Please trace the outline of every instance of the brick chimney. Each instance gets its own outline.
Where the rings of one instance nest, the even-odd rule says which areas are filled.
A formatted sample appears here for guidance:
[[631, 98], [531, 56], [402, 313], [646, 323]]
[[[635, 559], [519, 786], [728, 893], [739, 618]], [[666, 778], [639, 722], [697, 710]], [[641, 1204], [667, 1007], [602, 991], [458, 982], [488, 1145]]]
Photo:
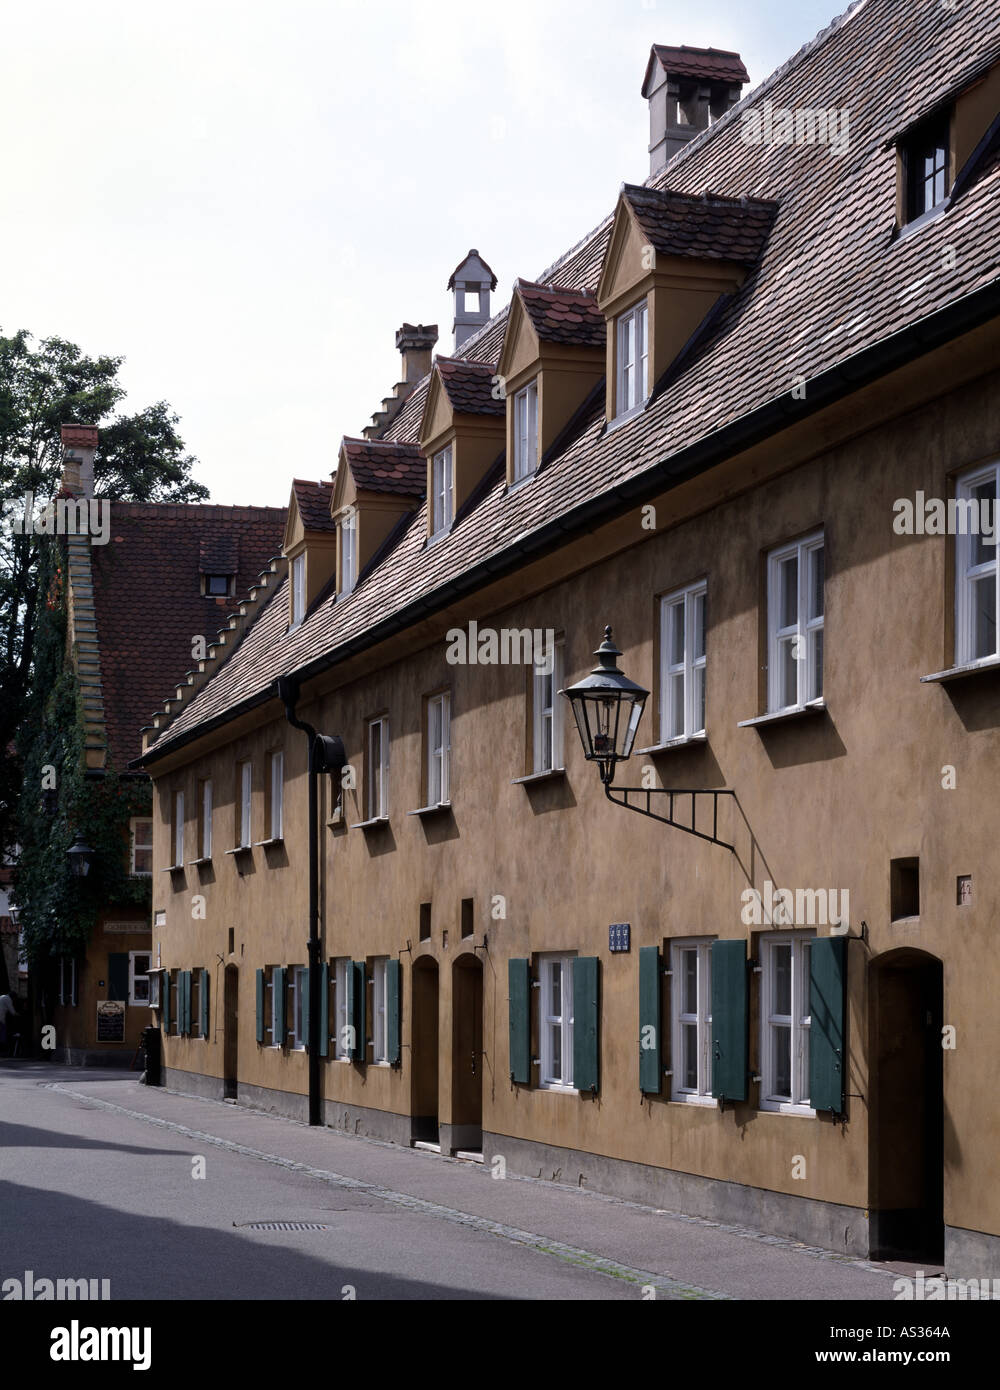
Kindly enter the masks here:
[[63, 451], [63, 486], [72, 493], [88, 498], [94, 496], [94, 462], [98, 441], [98, 428], [71, 422], [61, 425], [61, 439]]
[[739, 101], [743, 84], [750, 79], [738, 53], [722, 50], [652, 45], [641, 93], [648, 100], [650, 116], [650, 177], [656, 175], [693, 136], [715, 122]]
[[438, 338], [438, 326], [404, 323], [395, 335], [395, 344], [401, 355], [402, 363], [402, 380], [396, 383], [391, 394], [383, 399], [381, 409], [372, 416], [372, 423], [362, 431], [364, 438], [371, 440], [381, 438], [405, 402], [418, 384], [431, 370], [433, 350]]
[[448, 282], [448, 289], [454, 291], [455, 313], [453, 328], [455, 352], [459, 350], [465, 341], [490, 320], [490, 294], [496, 289], [497, 279], [491, 268], [481, 259], [477, 250], [471, 248], [465, 259], [455, 268]]

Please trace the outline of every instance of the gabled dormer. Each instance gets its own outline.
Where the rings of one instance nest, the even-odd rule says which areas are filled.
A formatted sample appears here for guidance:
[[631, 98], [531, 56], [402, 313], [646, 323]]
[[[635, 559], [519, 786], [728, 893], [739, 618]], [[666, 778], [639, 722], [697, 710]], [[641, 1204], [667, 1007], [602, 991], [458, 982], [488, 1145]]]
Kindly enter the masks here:
[[333, 483], [293, 480], [282, 553], [287, 558], [289, 567], [289, 627], [297, 627], [316, 598], [332, 577], [336, 562], [336, 532], [330, 509], [334, 492]]
[[606, 323], [595, 296], [583, 291], [516, 280], [497, 372], [506, 394], [506, 449], [508, 486], [512, 486], [531, 476], [568, 422], [605, 373]]
[[432, 370], [419, 432], [420, 448], [426, 460], [426, 483], [428, 498], [428, 541], [436, 540], [450, 531], [453, 519], [503, 451], [505, 435], [505, 404], [494, 365], [437, 357]]
[[652, 391], [722, 295], [734, 294], [760, 259], [778, 207], [773, 201], [689, 194], [623, 184], [598, 285], [597, 300], [607, 323], [607, 416], [609, 423], [639, 413]]
[[423, 455], [416, 445], [345, 437], [342, 441], [338, 469], [334, 479], [331, 512], [337, 540], [336, 577], [337, 593], [342, 597], [352, 592], [358, 579], [400, 520], [415, 511], [425, 497], [426, 467]]

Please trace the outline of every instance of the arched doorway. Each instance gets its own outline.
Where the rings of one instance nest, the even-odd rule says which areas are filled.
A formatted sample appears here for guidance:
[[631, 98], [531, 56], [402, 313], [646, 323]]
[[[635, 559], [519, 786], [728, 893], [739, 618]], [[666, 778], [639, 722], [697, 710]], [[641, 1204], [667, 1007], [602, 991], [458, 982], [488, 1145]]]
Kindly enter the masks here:
[[875, 958], [870, 964], [871, 1036], [871, 1105], [869, 1145], [871, 1252], [874, 1257], [939, 1261], [943, 1256], [943, 1073], [942, 1068], [943, 972], [941, 960], [916, 949], [899, 949]]
[[438, 1096], [439, 1090], [439, 975], [437, 962], [427, 956], [414, 962], [412, 974], [411, 1075], [412, 1142], [437, 1144], [439, 1140]]
[[476, 1152], [482, 1149], [483, 1079], [483, 964], [476, 954], [466, 953], [454, 962], [452, 976], [452, 1106], [451, 1149]]
[[226, 965], [224, 976], [224, 1059], [224, 1097], [232, 1099], [237, 1098], [238, 1076], [238, 990], [239, 970], [237, 965], [231, 963]]

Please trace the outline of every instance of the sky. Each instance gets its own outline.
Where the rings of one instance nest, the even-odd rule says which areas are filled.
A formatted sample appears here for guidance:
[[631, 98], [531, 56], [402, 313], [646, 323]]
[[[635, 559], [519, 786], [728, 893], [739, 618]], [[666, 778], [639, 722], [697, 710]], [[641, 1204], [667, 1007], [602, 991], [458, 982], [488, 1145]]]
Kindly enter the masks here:
[[755, 86], [847, 7], [847, 0], [506, 0], [498, 6], [467, 0], [181, 0], [0, 0], [0, 128], [5, 132], [0, 251], [0, 331], [67, 337], [87, 353], [122, 355], [127, 411], [166, 399], [181, 418], [181, 433], [214, 502], [285, 505], [292, 477], [329, 478], [342, 435], [359, 435], [401, 374], [394, 333], [404, 321], [439, 324], [438, 352], [453, 350], [450, 272], [475, 246], [499, 277], [492, 312], [503, 307], [516, 276], [533, 279], [612, 210], [622, 181], [642, 182], [648, 174], [648, 111], [639, 91], [652, 42], [739, 50]]

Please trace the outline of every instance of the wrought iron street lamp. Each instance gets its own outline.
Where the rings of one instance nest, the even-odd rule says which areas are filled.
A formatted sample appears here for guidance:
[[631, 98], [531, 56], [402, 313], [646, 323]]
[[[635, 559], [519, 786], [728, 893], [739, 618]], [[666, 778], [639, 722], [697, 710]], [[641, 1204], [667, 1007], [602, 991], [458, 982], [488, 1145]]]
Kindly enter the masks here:
[[[616, 764], [629, 760], [649, 692], [622, 674], [616, 662], [621, 653], [612, 640], [612, 628], [608, 626], [602, 643], [595, 653], [598, 663], [584, 679], [560, 692], [572, 707], [586, 760], [597, 762], [607, 798], [629, 809], [731, 850], [735, 847], [718, 836], [718, 809], [720, 796], [735, 798], [735, 793], [729, 789], [651, 788], [612, 788]], [[699, 800], [711, 800], [711, 832], [698, 827]], [[675, 818], [677, 798], [690, 799], [690, 824]], [[666, 815], [653, 810], [653, 797], [668, 797]]]
[[69, 860], [73, 876], [77, 878], [83, 878], [88, 875], [96, 856], [95, 851], [85, 843], [82, 835], [78, 833], [73, 844], [66, 852]]

